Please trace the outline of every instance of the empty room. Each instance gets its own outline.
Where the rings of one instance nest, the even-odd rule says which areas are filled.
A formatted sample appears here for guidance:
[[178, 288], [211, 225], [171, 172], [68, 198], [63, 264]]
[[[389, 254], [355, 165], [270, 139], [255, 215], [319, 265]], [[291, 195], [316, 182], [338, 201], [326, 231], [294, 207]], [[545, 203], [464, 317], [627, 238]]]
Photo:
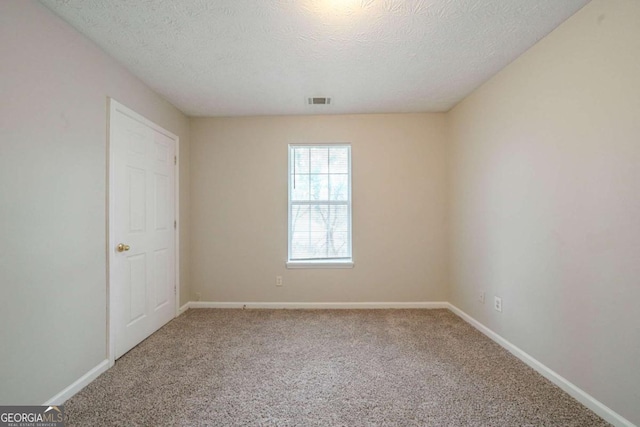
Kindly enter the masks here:
[[61, 426], [640, 426], [640, 0], [297, 0], [0, 0], [0, 425]]

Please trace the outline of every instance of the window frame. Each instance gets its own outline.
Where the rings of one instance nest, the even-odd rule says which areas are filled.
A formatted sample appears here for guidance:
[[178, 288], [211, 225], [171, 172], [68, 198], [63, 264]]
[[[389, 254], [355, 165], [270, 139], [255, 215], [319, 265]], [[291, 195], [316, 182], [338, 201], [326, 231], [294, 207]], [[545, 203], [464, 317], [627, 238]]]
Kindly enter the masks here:
[[[354, 268], [353, 255], [352, 192], [352, 156], [351, 143], [343, 142], [335, 143], [302, 143], [288, 144], [287, 191], [288, 206], [287, 213], [287, 258], [286, 267], [291, 269], [302, 268]], [[341, 258], [294, 259], [292, 259], [292, 240], [293, 236], [292, 227], [292, 205], [297, 204], [292, 202], [292, 172], [293, 150], [298, 147], [305, 148], [311, 148], [318, 147], [322, 148], [343, 147], [347, 148], [348, 184], [348, 198], [346, 203], [342, 202], [337, 203], [329, 201], [313, 201], [305, 202], [302, 204], [311, 205], [329, 206], [334, 205], [346, 205], [348, 210], [348, 249], [349, 257]]]

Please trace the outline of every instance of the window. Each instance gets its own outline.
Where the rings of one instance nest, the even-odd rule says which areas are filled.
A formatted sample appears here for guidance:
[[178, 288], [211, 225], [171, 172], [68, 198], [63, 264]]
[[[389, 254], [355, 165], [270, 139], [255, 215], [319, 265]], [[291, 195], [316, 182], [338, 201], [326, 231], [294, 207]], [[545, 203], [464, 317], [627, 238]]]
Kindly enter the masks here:
[[288, 268], [305, 267], [327, 267], [331, 268], [352, 267], [351, 210], [351, 152], [349, 144], [324, 144], [320, 145], [289, 145], [289, 159], [288, 264]]

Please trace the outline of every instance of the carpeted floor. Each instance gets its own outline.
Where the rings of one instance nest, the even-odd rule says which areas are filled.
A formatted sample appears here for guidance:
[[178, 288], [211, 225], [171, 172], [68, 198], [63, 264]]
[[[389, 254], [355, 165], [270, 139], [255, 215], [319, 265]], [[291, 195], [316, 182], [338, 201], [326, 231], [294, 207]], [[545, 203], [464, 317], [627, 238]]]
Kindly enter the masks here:
[[69, 426], [104, 425], [155, 426], [173, 425], [190, 426], [553, 426], [603, 426], [608, 424], [506, 351], [447, 310], [259, 310], [193, 309], [171, 322], [120, 359], [112, 368], [64, 404]]

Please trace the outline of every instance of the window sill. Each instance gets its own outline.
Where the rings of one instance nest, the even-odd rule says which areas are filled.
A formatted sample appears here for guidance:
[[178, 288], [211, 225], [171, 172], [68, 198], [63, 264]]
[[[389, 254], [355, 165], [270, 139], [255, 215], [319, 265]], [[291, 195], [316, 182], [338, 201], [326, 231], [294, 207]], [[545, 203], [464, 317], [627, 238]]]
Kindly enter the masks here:
[[290, 261], [286, 262], [286, 268], [291, 269], [348, 269], [354, 267], [354, 263], [350, 260], [351, 261]]

